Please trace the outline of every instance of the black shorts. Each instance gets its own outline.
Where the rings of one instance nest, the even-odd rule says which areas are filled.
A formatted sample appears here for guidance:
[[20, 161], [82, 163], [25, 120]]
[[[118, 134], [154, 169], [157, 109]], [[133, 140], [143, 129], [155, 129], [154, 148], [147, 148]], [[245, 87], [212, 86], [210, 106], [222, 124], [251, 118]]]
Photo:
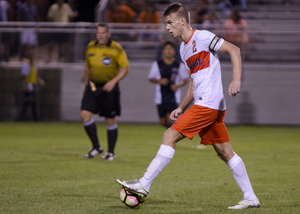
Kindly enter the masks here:
[[32, 103], [36, 102], [36, 95], [35, 91], [31, 92], [24, 92], [24, 102], [27, 103]]
[[102, 90], [103, 85], [96, 85], [97, 90], [93, 92], [89, 83], [86, 87], [85, 92], [82, 99], [81, 106], [81, 110], [85, 110], [93, 113], [96, 114], [98, 113], [100, 117], [111, 118], [115, 118], [115, 116], [120, 116], [121, 111], [120, 102], [120, 93], [118, 84], [109, 92]]
[[169, 114], [178, 107], [177, 103], [173, 102], [169, 102], [167, 103], [163, 103], [159, 105], [157, 105], [158, 112], [159, 116], [159, 118], [163, 118], [167, 116], [166, 115], [168, 112]]

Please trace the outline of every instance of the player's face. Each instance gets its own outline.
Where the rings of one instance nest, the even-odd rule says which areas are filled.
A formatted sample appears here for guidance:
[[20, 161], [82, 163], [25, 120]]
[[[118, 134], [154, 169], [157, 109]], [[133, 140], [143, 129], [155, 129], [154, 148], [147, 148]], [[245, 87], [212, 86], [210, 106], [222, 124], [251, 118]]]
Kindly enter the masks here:
[[97, 40], [101, 47], [101, 45], [106, 45], [110, 37], [110, 34], [107, 28], [105, 27], [98, 26], [97, 28], [96, 35]]
[[164, 16], [164, 20], [166, 24], [166, 28], [170, 34], [171, 35], [174, 37], [181, 37], [181, 36], [183, 33], [184, 27], [183, 22], [183, 18], [177, 18], [179, 17], [175, 14], [177, 13], [171, 13], [171, 14], [165, 17]]
[[168, 45], [165, 46], [162, 52], [164, 57], [169, 58], [173, 58], [175, 55], [175, 50], [173, 46], [168, 44]]

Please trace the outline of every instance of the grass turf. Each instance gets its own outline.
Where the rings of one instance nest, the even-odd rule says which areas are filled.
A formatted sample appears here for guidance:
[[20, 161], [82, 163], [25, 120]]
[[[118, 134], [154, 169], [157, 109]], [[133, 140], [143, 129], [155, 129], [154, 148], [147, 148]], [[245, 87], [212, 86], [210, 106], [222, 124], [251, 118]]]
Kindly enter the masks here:
[[[117, 158], [111, 162], [103, 160], [99, 157], [89, 160], [82, 158], [90, 148], [90, 143], [80, 123], [0, 123], [0, 213], [108, 213], [112, 214], [119, 213], [175, 213], [261, 213], [265, 214], [284, 213], [300, 213], [300, 172], [299, 168], [300, 156], [300, 127], [260, 127], [228, 126], [233, 148], [243, 160], [245, 164], [254, 189], [261, 202], [261, 208], [257, 209], [237, 210], [227, 210], [228, 205], [234, 205], [241, 199], [242, 195], [227, 165], [218, 158], [210, 145], [204, 150], [195, 149], [199, 142], [199, 137], [195, 137], [192, 141], [185, 139], [178, 144], [174, 158], [152, 184], [150, 194], [143, 205], [133, 209], [126, 207], [119, 199], [120, 186], [114, 181], [118, 178], [128, 180], [134, 175], [140, 179], [159, 148], [164, 129], [158, 125], [148, 124], [119, 124], [119, 137], [116, 149]], [[106, 128], [104, 124], [97, 124], [100, 141], [106, 152]]]

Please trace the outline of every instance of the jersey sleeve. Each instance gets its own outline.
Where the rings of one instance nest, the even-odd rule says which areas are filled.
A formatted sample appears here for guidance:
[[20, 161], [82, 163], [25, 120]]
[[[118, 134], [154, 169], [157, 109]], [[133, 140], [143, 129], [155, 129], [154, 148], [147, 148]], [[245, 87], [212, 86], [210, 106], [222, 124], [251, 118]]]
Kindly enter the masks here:
[[148, 77], [148, 79], [161, 79], [161, 77], [157, 61], [154, 61], [151, 66]]
[[184, 80], [188, 79], [189, 77], [188, 73], [183, 63], [180, 63], [179, 70], [178, 68], [178, 73], [181, 79]]
[[85, 66], [88, 68], [90, 68], [89, 55], [88, 49], [87, 51], [86, 49], [86, 54], [85, 58], [86, 58]]
[[129, 67], [129, 63], [126, 52], [122, 49], [121, 52], [118, 57], [117, 60], [118, 65], [122, 68], [124, 68]]
[[216, 51], [220, 48], [224, 41], [223, 39], [216, 36], [215, 34], [205, 30], [203, 30], [200, 35], [201, 37], [200, 39], [202, 44], [203, 44], [205, 48], [206, 46], [208, 50], [211, 51], [215, 52]]
[[30, 67], [29, 62], [28, 64], [27, 62], [23, 64], [21, 71], [21, 75], [24, 76], [28, 76], [30, 73]]

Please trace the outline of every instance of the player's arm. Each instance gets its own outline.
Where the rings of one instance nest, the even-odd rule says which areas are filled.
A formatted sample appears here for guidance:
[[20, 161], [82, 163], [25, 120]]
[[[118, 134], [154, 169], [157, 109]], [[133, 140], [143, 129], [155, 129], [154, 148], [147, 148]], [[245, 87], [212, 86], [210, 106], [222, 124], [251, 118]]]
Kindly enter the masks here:
[[39, 85], [44, 86], [45, 86], [45, 82], [42, 78], [38, 76], [38, 81]]
[[84, 82], [85, 86], [88, 85], [89, 82], [90, 70], [87, 66], [85, 66], [84, 73]]
[[[187, 92], [183, 100], [178, 108], [173, 111], [172, 112], [170, 116], [171, 119], [173, 120], [177, 120], [189, 106], [192, 102], [194, 98], [193, 97], [193, 82], [191, 78], [191, 76], [189, 79], [189, 84]], [[190, 70], [189, 72], [188, 70], [188, 72], [190, 77]]]
[[157, 84], [163, 85], [167, 85], [169, 82], [170, 81], [166, 78], [164, 78], [158, 79], [152, 78], [148, 80], [151, 82]]
[[190, 76], [189, 82], [188, 89], [186, 94], [184, 98], [179, 107], [180, 108], [181, 108], [183, 112], [187, 109], [194, 99], [193, 94], [193, 82]]
[[86, 66], [85, 65], [84, 74], [84, 85], [85, 85], [83, 93], [85, 92], [86, 86], [86, 85], [90, 84], [89, 83], [90, 69]]
[[181, 87], [182, 87], [188, 83], [188, 79], [184, 79], [186, 80], [182, 80], [179, 84], [174, 84], [170, 86], [172, 91], [174, 91], [174, 92]]
[[154, 61], [151, 66], [149, 73], [148, 78], [149, 81], [155, 84], [159, 84], [164, 86], [168, 84], [169, 82], [168, 78], [161, 78], [161, 75], [159, 69], [158, 62], [156, 61]]
[[240, 50], [238, 47], [226, 41], [224, 41], [224, 42], [219, 49], [219, 51], [225, 52], [229, 53], [233, 67], [233, 79], [229, 86], [228, 91], [229, 96], [236, 96], [238, 92], [239, 94], [241, 84], [242, 64]]
[[110, 92], [120, 80], [122, 80], [129, 72], [129, 67], [123, 67], [125, 68], [121, 68], [119, 72], [114, 78], [109, 81], [103, 86], [103, 90]]

